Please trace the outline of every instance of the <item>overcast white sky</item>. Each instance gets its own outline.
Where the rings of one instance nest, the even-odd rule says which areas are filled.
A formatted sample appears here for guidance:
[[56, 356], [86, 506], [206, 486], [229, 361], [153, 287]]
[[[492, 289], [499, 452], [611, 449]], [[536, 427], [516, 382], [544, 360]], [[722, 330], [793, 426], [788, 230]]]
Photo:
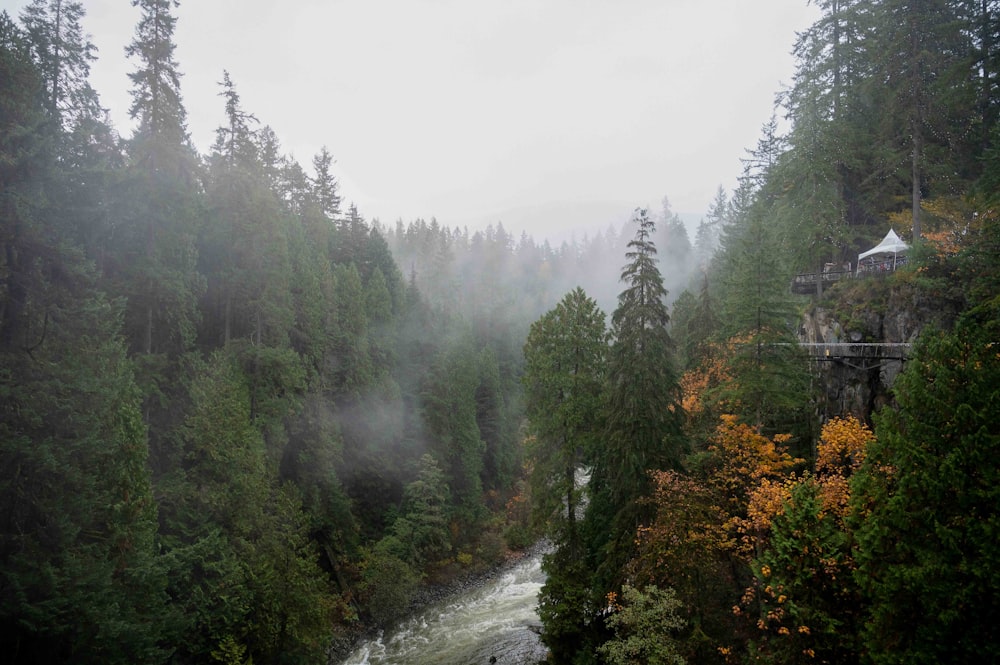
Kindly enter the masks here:
[[[175, 37], [189, 130], [198, 150], [207, 152], [224, 112], [218, 84], [227, 68], [247, 110], [274, 128], [285, 149], [306, 167], [323, 144], [333, 153], [344, 200], [356, 202], [364, 216], [385, 222], [435, 216], [445, 225], [478, 227], [498, 220], [515, 233], [525, 228], [538, 239], [551, 230], [600, 225], [640, 204], [659, 209], [662, 197], [669, 196], [674, 211], [703, 215], [720, 184], [732, 190], [745, 149], [756, 145], [761, 125], [771, 117], [775, 93], [792, 80], [794, 33], [807, 27], [819, 14], [803, 0], [181, 0]], [[140, 12], [127, 0], [84, 0], [86, 28], [99, 50], [91, 78], [122, 135], [130, 135], [128, 73], [137, 66], [123, 56]], [[26, 0], [0, 0], [0, 6], [16, 16]]]

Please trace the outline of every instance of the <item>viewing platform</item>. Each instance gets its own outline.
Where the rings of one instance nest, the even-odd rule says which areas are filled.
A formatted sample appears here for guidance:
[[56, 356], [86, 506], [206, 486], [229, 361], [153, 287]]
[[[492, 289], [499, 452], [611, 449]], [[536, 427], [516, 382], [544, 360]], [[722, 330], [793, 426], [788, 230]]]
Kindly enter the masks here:
[[825, 286], [846, 279], [892, 274], [899, 267], [906, 264], [909, 247], [891, 228], [881, 242], [873, 248], [858, 255], [857, 268], [853, 271], [850, 263], [827, 263], [821, 273], [804, 273], [794, 276], [791, 286], [791, 291], [798, 294], [809, 295], [822, 293]]
[[829, 285], [845, 279], [852, 279], [854, 276], [853, 272], [849, 271], [833, 271], [818, 273], [805, 273], [796, 275], [793, 279], [791, 286], [792, 292], [797, 294], [808, 295], [817, 293], [817, 280], [822, 282], [821, 288], [825, 290]]
[[791, 286], [791, 291], [798, 294], [807, 295], [817, 294], [817, 281], [821, 281], [822, 291], [832, 284], [847, 279], [887, 276], [900, 267], [906, 265], [906, 257], [901, 256], [890, 259], [862, 262], [858, 267], [856, 271], [848, 270], [825, 270], [821, 273], [801, 273], [794, 277]]

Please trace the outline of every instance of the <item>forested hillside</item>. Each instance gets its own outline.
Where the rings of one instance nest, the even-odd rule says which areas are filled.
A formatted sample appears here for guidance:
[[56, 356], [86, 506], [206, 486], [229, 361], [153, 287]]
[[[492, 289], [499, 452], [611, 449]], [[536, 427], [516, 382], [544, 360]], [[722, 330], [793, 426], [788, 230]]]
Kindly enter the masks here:
[[128, 53], [137, 66], [131, 77], [135, 133], [120, 138], [86, 79], [93, 52], [81, 29], [82, 3], [38, 0], [16, 20], [0, 17], [0, 369], [0, 575], [0, 646], [7, 662], [321, 662], [332, 638], [391, 621], [405, 611], [418, 584], [496, 562], [504, 554], [505, 509], [521, 470], [518, 319], [498, 304], [432, 301], [397, 266], [383, 233], [342, 202], [325, 148], [305, 167], [283, 154], [277, 135], [241, 105], [237, 84], [220, 71], [218, 132], [209, 154], [196, 154], [187, 135], [178, 66], [173, 57], [173, 2], [146, 0]]
[[[1000, 612], [996, 543], [1000, 378], [998, 287], [998, 50], [1000, 7], [996, 2], [915, 2], [833, 0], [818, 2], [822, 15], [794, 44], [798, 67], [793, 84], [777, 97], [788, 131], [773, 117], [744, 159], [744, 173], [734, 193], [720, 192], [697, 237], [719, 241], [684, 291], [666, 296], [663, 286], [676, 245], [657, 246], [648, 213], [638, 209], [621, 270], [622, 290], [609, 314], [583, 290], [571, 291], [532, 325], [525, 349], [532, 494], [556, 550], [544, 561], [548, 579], [540, 597], [544, 637], [554, 663], [931, 663], [996, 661], [1000, 645], [987, 626]], [[822, 294], [822, 306], [843, 316], [877, 319], [893, 301], [897, 314], [911, 302], [915, 351], [893, 387], [892, 403], [878, 412], [832, 413], [817, 411], [821, 389], [797, 343], [802, 312], [814, 305], [789, 289], [793, 275], [852, 263], [893, 226], [911, 245], [908, 265], [880, 278], [844, 279]], [[582, 470], [589, 470], [586, 512], [578, 495]]]
[[[484, 569], [544, 535], [552, 542], [539, 609], [551, 663], [986, 662], [998, 659], [997, 462], [1000, 403], [1000, 245], [999, 2], [821, 0], [821, 18], [793, 44], [799, 70], [761, 134], [735, 192], [719, 189], [692, 242], [666, 198], [660, 212], [637, 208], [630, 224], [556, 246], [495, 224], [485, 229], [445, 228], [433, 220], [378, 222], [342, 199], [332, 152], [324, 148], [305, 166], [284, 153], [279, 136], [241, 102], [238, 81], [219, 71], [217, 140], [204, 155], [190, 141], [173, 40], [176, 2], [132, 0], [142, 13], [130, 46], [133, 133], [120, 136], [87, 79], [94, 52], [82, 28], [82, 2], [35, 0], [17, 17], [0, 14], [0, 650], [10, 663], [318, 663], [339, 643], [404, 616], [421, 587]], [[923, 328], [887, 408], [877, 413], [818, 412], [816, 379], [796, 342], [802, 313], [812, 300], [788, 289], [794, 274], [852, 261], [891, 227], [912, 244], [909, 263], [874, 287], [850, 279], [821, 295], [830, 307], [852, 312], [891, 294], [956, 314]]]

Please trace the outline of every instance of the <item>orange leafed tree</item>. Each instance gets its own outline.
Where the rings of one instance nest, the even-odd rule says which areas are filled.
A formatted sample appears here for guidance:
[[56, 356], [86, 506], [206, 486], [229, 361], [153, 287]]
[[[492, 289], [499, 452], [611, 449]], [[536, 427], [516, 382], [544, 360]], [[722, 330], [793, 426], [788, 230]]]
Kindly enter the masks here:
[[673, 588], [681, 602], [687, 626], [698, 629], [682, 636], [681, 653], [690, 662], [701, 662], [714, 657], [718, 645], [730, 643], [741, 624], [727, 609], [742, 586], [736, 575], [739, 565], [734, 565], [736, 543], [730, 531], [725, 528], [729, 516], [722, 507], [714, 487], [703, 481], [675, 471], [656, 471], [651, 473], [654, 484], [653, 496], [649, 499], [655, 506], [655, 516], [650, 524], [640, 527], [637, 534], [637, 554], [628, 567], [629, 578], [637, 585], [654, 585], [660, 588]]
[[653, 520], [639, 529], [637, 536], [638, 554], [630, 563], [629, 574], [634, 583], [674, 588], [683, 604], [688, 625], [699, 627], [683, 644], [684, 655], [694, 661], [718, 659], [718, 648], [728, 648], [739, 631], [746, 629], [741, 618], [729, 610], [744, 589], [739, 572], [748, 568], [753, 551], [749, 537], [750, 521], [748, 517], [750, 490], [766, 482], [782, 487], [791, 471], [803, 461], [794, 458], [785, 450], [786, 435], [768, 437], [733, 416], [721, 417], [709, 444], [704, 465], [690, 475], [669, 471], [653, 472], [654, 492], [650, 499], [655, 510]]
[[718, 392], [719, 387], [733, 380], [727, 368], [727, 359], [731, 352], [731, 345], [722, 345], [714, 343], [705, 343], [706, 350], [702, 359], [698, 366], [685, 372], [680, 380], [683, 408], [689, 419], [698, 419], [712, 403], [712, 396]]
[[751, 496], [766, 480], [770, 489], [783, 482], [804, 460], [792, 457], [788, 452], [785, 445], [790, 437], [786, 434], [777, 434], [770, 438], [732, 415], [723, 415], [709, 447], [719, 466], [710, 481], [716, 488], [728, 517], [725, 527], [739, 536], [740, 552], [748, 558], [754, 551], [755, 537], [749, 514]]
[[[817, 456], [814, 470], [815, 476], [813, 480], [819, 484], [823, 512], [835, 515], [838, 520], [843, 520], [848, 510], [849, 492], [849, 478], [861, 465], [865, 458], [867, 447], [874, 439], [874, 435], [869, 427], [852, 416], [844, 418], [833, 418], [823, 426], [817, 448]], [[795, 485], [803, 480], [792, 476], [781, 479], [762, 477], [756, 485], [752, 486], [749, 493], [747, 531], [755, 541], [755, 550], [763, 546], [773, 518], [782, 513]]]
[[827, 422], [823, 427], [817, 449], [817, 457], [815, 469], [820, 488], [824, 512], [832, 513], [841, 521], [846, 517], [850, 497], [849, 478], [861, 465], [865, 458], [867, 448], [874, 440], [874, 435], [869, 427], [852, 416], [844, 418], [834, 418]]
[[852, 547], [853, 538], [846, 520], [850, 497], [849, 478], [861, 465], [874, 438], [872, 431], [863, 423], [850, 416], [830, 420], [824, 425], [817, 446], [817, 457], [813, 473], [779, 482], [765, 478], [751, 491], [747, 522], [756, 555], [751, 565], [756, 580], [746, 591], [738, 613], [757, 618], [758, 635], [754, 640], [758, 652], [776, 661], [802, 659], [835, 662], [857, 657], [856, 630], [839, 630], [856, 620], [857, 592], [852, 576], [856, 568]]

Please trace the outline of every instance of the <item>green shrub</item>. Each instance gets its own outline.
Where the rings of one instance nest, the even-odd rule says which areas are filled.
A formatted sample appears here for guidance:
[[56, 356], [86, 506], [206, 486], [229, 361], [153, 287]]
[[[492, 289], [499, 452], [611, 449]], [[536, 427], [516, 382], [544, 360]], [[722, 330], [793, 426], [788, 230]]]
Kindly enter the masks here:
[[360, 589], [361, 597], [365, 611], [378, 625], [386, 625], [402, 617], [408, 609], [419, 584], [419, 576], [406, 562], [394, 555], [384, 551], [377, 550], [370, 555], [365, 563]]

